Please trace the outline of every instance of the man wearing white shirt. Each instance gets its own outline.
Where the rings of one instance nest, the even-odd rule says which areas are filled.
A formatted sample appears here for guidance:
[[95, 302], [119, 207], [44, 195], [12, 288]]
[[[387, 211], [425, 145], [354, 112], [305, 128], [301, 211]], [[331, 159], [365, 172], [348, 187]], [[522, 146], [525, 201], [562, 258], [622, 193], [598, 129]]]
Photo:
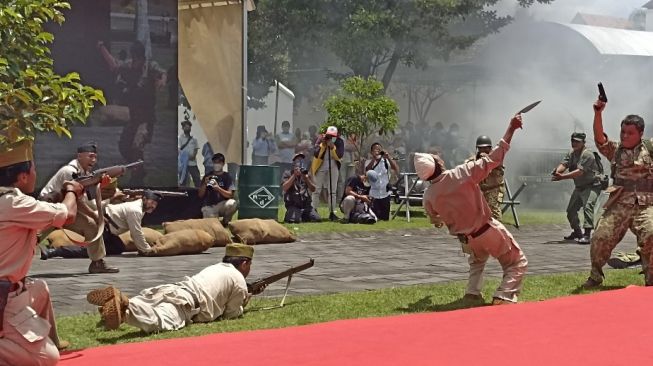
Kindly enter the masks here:
[[379, 220], [389, 221], [391, 192], [389, 186], [390, 170], [397, 174], [399, 173], [399, 168], [395, 160], [391, 159], [390, 155], [383, 150], [383, 146], [379, 143], [372, 143], [371, 150], [372, 159], [366, 161], [366, 171], [372, 170], [376, 172], [379, 178], [375, 183], [371, 185], [369, 194], [372, 199], [372, 209]]
[[[52, 197], [62, 191], [64, 181], [71, 181], [76, 174], [82, 175], [91, 173], [97, 161], [97, 144], [94, 142], [89, 142], [77, 148], [77, 158], [60, 168], [57, 172], [40, 192], [39, 199], [44, 200], [52, 201]], [[79, 210], [74, 223], [64, 227], [83, 236], [86, 240], [90, 240], [95, 237], [98, 231], [98, 227], [92, 213], [94, 211], [89, 205], [94, 206], [89, 200], [82, 198], [79, 203]], [[101, 235], [98, 239], [90, 243], [87, 247], [88, 256], [91, 260], [89, 267], [89, 273], [115, 273], [120, 272], [118, 268], [108, 266], [104, 260], [106, 253], [105, 243]]]
[[[141, 222], [145, 213], [151, 213], [158, 207], [158, 203], [162, 198], [161, 194], [147, 190], [143, 194], [142, 198], [133, 201], [117, 204], [106, 204], [104, 212], [104, 217], [106, 221], [105, 231], [103, 237], [106, 248], [106, 252], [110, 255], [118, 255], [125, 251], [125, 247], [122, 241], [118, 236], [128, 231], [129, 232], [139, 253], [146, 253], [151, 251], [151, 245], [146, 240], [142, 229]], [[89, 255], [86, 248], [74, 245], [50, 249], [41, 249], [41, 259], [45, 260], [49, 258], [57, 257], [70, 258], [85, 258]]]

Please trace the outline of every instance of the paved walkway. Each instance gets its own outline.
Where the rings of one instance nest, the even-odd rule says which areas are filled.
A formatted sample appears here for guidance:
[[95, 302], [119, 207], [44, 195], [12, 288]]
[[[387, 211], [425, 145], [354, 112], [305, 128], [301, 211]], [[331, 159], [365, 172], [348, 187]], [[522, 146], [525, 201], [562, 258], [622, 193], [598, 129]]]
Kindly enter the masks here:
[[[365, 290], [467, 279], [467, 259], [462, 254], [457, 240], [444, 232], [433, 229], [416, 229], [403, 232], [367, 232], [314, 234], [302, 237], [297, 243], [256, 246], [255, 258], [249, 279], [256, 279], [305, 262], [310, 258], [315, 258], [315, 266], [293, 277], [290, 294], [315, 294]], [[45, 279], [50, 286], [56, 313], [61, 316], [96, 310], [84, 300], [89, 289], [109, 284], [116, 285], [130, 295], [137, 294], [141, 289], [164, 283], [174, 283], [222, 259], [224, 248], [213, 248], [204, 254], [185, 256], [150, 258], [130, 254], [108, 258], [109, 263], [120, 268], [121, 272], [117, 274], [92, 275], [87, 273], [89, 261], [84, 259], [51, 259], [44, 262], [35, 257], [30, 276]], [[566, 226], [546, 225], [519, 229], [509, 228], [524, 250], [529, 260], [529, 274], [587, 271], [589, 267], [589, 246], [560, 242], [560, 238], [570, 232]], [[635, 249], [635, 238], [630, 232], [616, 250], [631, 251]], [[286, 281], [280, 281], [266, 289], [265, 296], [281, 295]], [[491, 259], [486, 270], [489, 276], [500, 277], [501, 271], [496, 261]]]

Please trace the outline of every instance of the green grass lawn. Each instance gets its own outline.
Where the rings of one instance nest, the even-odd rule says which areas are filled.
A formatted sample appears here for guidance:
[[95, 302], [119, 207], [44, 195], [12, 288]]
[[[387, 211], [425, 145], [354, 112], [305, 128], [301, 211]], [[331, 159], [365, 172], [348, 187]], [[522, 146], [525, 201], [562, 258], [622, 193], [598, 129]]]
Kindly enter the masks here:
[[[422, 208], [411, 208], [411, 221], [407, 222], [405, 215], [405, 208], [394, 220], [384, 221], [380, 221], [373, 225], [353, 224], [343, 224], [326, 220], [329, 216], [327, 207], [321, 206], [318, 211], [323, 220], [321, 223], [283, 224], [288, 228], [298, 234], [310, 233], [331, 232], [372, 231], [399, 230], [405, 230], [432, 227], [428, 218]], [[545, 210], [518, 210], [518, 215], [521, 225], [567, 224], [566, 215], [564, 210], [557, 211]], [[507, 225], [514, 225], [514, 219], [509, 210], [503, 217], [503, 222]], [[285, 207], [279, 207], [278, 221], [282, 222], [286, 211]], [[398, 207], [398, 205], [393, 204], [391, 210], [391, 217]], [[341, 212], [337, 212], [339, 217], [343, 216]]]
[[[135, 328], [123, 324], [117, 331], [104, 331], [99, 325], [99, 314], [90, 314], [58, 318], [58, 325], [60, 337], [71, 342], [74, 349], [78, 349], [102, 345], [194, 336], [217, 333], [287, 327], [344, 319], [373, 317], [413, 313], [453, 310], [482, 305], [462, 302], [461, 298], [465, 288], [465, 282], [458, 281], [444, 284], [411, 286], [369, 291], [325, 295], [288, 297], [285, 307], [271, 310], [260, 310], [264, 307], [276, 305], [279, 299], [259, 297], [253, 299], [248, 306], [244, 317], [238, 319], [202, 324], [194, 324], [178, 331], [148, 335]], [[587, 273], [576, 273], [530, 276], [526, 278], [520, 301], [537, 301], [564, 296], [621, 288], [631, 284], [643, 285], [643, 279], [634, 268], [630, 270], [608, 270], [604, 287], [598, 290], [588, 291], [580, 290], [578, 286], [586, 279]], [[485, 299], [491, 299], [493, 290], [498, 284], [498, 279], [492, 279], [487, 282], [484, 293]]]

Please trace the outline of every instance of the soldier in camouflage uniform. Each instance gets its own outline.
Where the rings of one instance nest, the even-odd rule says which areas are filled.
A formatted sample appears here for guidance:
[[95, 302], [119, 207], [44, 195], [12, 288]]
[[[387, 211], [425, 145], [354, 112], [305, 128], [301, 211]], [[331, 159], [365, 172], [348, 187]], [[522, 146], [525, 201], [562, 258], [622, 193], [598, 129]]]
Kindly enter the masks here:
[[602, 115], [606, 103], [598, 99], [594, 104], [594, 127], [595, 141], [599, 150], [611, 163], [612, 168], [613, 186], [607, 189], [610, 195], [591, 241], [590, 256], [592, 265], [589, 278], [583, 285], [584, 289], [601, 286], [604, 276], [602, 268], [606, 263], [615, 247], [629, 229], [636, 235], [641, 254], [643, 270], [646, 286], [653, 285], [653, 279], [650, 266], [653, 242], [653, 160], [651, 152], [653, 148], [653, 141], [649, 139], [642, 139], [644, 128], [644, 120], [638, 115], [628, 115], [621, 123], [620, 142], [609, 140], [603, 130]]
[[[580, 244], [590, 244], [591, 231], [594, 229], [594, 211], [596, 203], [601, 191], [599, 169], [596, 158], [593, 152], [585, 147], [586, 133], [574, 132], [571, 136], [571, 140], [572, 150], [566, 155], [564, 159], [553, 172], [552, 180], [557, 181], [569, 179], [573, 179], [575, 188], [570, 198], [566, 211], [568, 220], [572, 229], [572, 233], [564, 238], [566, 240], [576, 240]], [[581, 208], [583, 210], [584, 218], [584, 234], [581, 228], [578, 212]]]
[[[500, 221], [502, 220], [501, 202], [503, 201], [505, 185], [504, 180], [505, 169], [503, 165], [500, 165], [490, 172], [490, 173], [479, 185], [484, 197], [490, 208], [492, 213], [492, 217]], [[476, 143], [477, 152], [475, 157], [471, 157], [464, 162], [466, 163], [472, 161], [477, 160], [486, 155], [492, 150], [492, 142], [489, 136], [482, 135], [477, 138]]]

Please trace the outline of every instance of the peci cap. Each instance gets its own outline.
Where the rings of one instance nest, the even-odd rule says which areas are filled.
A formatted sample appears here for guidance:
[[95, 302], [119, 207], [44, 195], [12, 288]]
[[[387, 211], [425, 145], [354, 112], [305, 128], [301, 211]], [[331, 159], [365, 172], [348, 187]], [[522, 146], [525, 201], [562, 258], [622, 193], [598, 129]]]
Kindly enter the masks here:
[[574, 132], [573, 134], [572, 132], [571, 139], [572, 141], [576, 141], [585, 142], [586, 138], [586, 134], [581, 132]]
[[88, 152], [97, 153], [97, 143], [93, 141], [89, 141], [91, 142], [86, 142], [85, 144], [81, 145], [77, 148], [77, 153], [83, 153]]
[[147, 199], [153, 200], [158, 202], [162, 200], [164, 196], [159, 193], [148, 189], [143, 192], [143, 197]]
[[338, 135], [338, 131], [337, 127], [333, 126], [329, 126], [326, 131], [326, 135], [328, 136], [337, 137]]
[[231, 243], [226, 245], [225, 250], [225, 256], [232, 257], [244, 257], [252, 259], [254, 252], [254, 248], [249, 245], [237, 243]]
[[0, 168], [10, 166], [16, 164], [34, 160], [33, 159], [33, 145], [32, 141], [28, 140], [24, 140], [10, 148], [0, 153]]

